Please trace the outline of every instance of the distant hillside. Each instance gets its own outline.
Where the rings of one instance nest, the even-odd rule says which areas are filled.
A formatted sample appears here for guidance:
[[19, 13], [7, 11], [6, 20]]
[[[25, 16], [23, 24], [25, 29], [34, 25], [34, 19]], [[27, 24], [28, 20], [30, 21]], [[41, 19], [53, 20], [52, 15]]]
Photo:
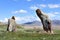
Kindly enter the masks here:
[[[39, 26], [43, 24], [39, 21], [32, 21], [34, 22], [29, 22], [22, 24], [25, 25], [33, 25], [36, 26], [34, 25]], [[52, 25], [60, 25], [60, 20], [52, 20]]]
[[54, 25], [60, 25], [60, 20], [53, 20], [52, 23]]
[[32, 21], [34, 22], [29, 22], [22, 24], [25, 25], [31, 25], [36, 26], [34, 25], [39, 26], [41, 25], [41, 22], [37, 21]]

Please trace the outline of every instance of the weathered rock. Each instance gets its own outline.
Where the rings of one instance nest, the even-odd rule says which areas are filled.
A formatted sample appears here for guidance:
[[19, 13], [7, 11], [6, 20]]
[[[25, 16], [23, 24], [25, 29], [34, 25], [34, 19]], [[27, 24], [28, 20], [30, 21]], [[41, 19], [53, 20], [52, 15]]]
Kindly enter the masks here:
[[51, 21], [46, 14], [43, 14], [40, 9], [37, 9], [36, 11], [37, 15], [41, 20], [43, 27], [43, 28], [46, 32], [50, 31], [51, 33]]
[[12, 31], [12, 32], [16, 31], [16, 26], [15, 17], [14, 16], [10, 19], [8, 19], [8, 22], [7, 31]]

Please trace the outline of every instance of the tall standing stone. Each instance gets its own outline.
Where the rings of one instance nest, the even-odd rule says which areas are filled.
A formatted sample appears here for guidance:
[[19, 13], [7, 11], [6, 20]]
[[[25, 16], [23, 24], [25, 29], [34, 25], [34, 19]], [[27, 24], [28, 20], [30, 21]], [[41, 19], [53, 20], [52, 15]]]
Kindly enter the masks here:
[[46, 14], [43, 14], [40, 9], [37, 9], [36, 12], [37, 15], [41, 20], [43, 27], [43, 28], [46, 32], [50, 31], [50, 34], [52, 32], [51, 29], [51, 21]]
[[12, 31], [12, 32], [16, 31], [16, 26], [15, 17], [13, 15], [11, 19], [8, 19], [8, 22], [7, 31]]

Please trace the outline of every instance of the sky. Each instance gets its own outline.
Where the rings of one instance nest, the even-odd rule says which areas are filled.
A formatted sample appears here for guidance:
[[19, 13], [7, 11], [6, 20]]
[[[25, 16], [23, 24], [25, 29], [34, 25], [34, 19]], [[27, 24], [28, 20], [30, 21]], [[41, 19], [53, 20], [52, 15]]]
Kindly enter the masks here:
[[16, 22], [21, 24], [22, 23], [30, 22], [35, 21], [39, 21], [41, 20], [37, 17], [36, 13], [36, 9], [38, 9], [38, 8], [44, 13], [48, 15], [51, 20], [60, 20], [60, 0], [0, 0], [0, 21], [3, 22], [7, 22], [9, 18], [12, 18], [10, 17], [15, 16], [16, 20]]

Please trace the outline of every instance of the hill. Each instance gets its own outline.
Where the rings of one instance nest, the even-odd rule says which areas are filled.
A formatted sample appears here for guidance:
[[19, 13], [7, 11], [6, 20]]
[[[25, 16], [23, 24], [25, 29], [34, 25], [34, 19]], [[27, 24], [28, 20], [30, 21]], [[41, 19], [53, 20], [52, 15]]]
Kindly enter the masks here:
[[[43, 24], [39, 21], [32, 21], [34, 22], [29, 22], [22, 24], [25, 25], [36, 26], [41, 26]], [[52, 21], [52, 25], [60, 25], [60, 20], [52, 20], [51, 23]]]
[[32, 21], [34, 22], [29, 22], [22, 24], [25, 25], [36, 26], [40, 26], [41, 24], [41, 22], [37, 21]]

